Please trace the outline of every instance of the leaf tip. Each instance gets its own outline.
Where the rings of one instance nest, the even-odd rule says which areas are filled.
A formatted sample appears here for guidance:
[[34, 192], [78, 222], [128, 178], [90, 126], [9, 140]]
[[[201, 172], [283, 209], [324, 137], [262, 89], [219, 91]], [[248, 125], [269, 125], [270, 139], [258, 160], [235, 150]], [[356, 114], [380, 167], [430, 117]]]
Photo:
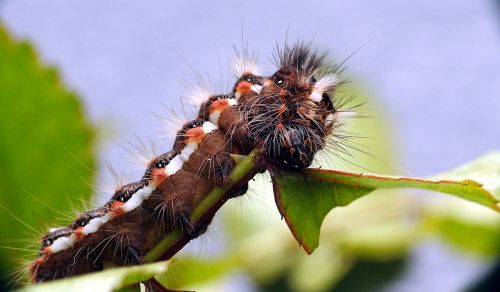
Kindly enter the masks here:
[[312, 248], [302, 242], [302, 244], [301, 244], [303, 248], [308, 255], [311, 255], [314, 251], [317, 248], [315, 247]]

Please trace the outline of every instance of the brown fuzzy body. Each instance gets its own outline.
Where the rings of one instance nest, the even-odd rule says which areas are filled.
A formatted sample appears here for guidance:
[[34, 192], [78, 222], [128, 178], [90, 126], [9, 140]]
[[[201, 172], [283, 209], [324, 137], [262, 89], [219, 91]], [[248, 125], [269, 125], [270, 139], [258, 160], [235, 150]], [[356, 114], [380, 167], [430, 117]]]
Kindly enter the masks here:
[[97, 252], [102, 253], [100, 257], [103, 261], [112, 263], [116, 265], [122, 265], [139, 264], [143, 262], [143, 257], [149, 250], [153, 248], [166, 232], [170, 231], [172, 224], [161, 224], [154, 218], [150, 212], [143, 208], [139, 207], [132, 211], [112, 220], [101, 227], [103, 235], [110, 242], [102, 241], [101, 248], [97, 248]]
[[[155, 211], [160, 217], [174, 219], [181, 213], [190, 214], [197, 202], [214, 187], [214, 182], [199, 176], [193, 172], [182, 169], [173, 175], [168, 177], [165, 181], [158, 186], [151, 199], [146, 201], [146, 204], [151, 204], [155, 207]], [[161, 209], [162, 205], [166, 208], [163, 212]]]
[[[53, 254], [43, 253], [31, 264], [31, 274], [35, 282], [57, 279], [102, 269], [102, 261], [121, 265], [138, 264], [142, 262], [145, 255], [170, 231], [181, 226], [185, 243], [205, 231], [214, 213], [208, 213], [198, 222], [193, 222], [191, 215], [193, 211], [212, 190], [228, 183], [230, 174], [236, 164], [230, 154], [247, 155], [255, 148], [261, 148], [264, 158], [299, 169], [309, 167], [316, 152], [324, 148], [326, 138], [333, 130], [334, 115], [337, 111], [330, 97], [335, 83], [327, 78], [316, 89], [317, 81], [314, 76], [323, 65], [324, 56], [311, 52], [308, 45], [298, 44], [278, 52], [279, 70], [267, 79], [247, 72], [239, 78], [230, 94], [213, 96], [201, 106], [197, 119], [187, 123], [178, 131], [171, 151], [157, 157], [150, 162], [144, 176], [140, 181], [122, 187], [105, 206], [83, 214], [71, 225], [70, 232], [77, 234], [78, 240], [71, 248]], [[217, 204], [221, 205], [229, 198], [245, 194], [251, 176], [265, 168], [260, 166], [251, 171]], [[102, 224], [97, 231], [84, 235], [82, 230], [88, 220], [105, 214], [111, 216], [110, 220]], [[128, 213], [122, 208], [133, 195], [146, 186], [154, 186], [155, 190], [137, 205], [129, 204]], [[205, 126], [211, 131], [205, 133]]]
[[57, 253], [53, 253], [50, 251], [50, 247], [57, 238], [71, 234], [72, 230], [71, 228], [62, 227], [50, 232], [43, 237], [40, 253], [37, 259], [30, 264], [29, 268], [32, 282], [36, 283], [37, 282], [50, 281], [67, 277], [73, 275], [78, 275], [90, 272], [97, 271], [102, 269], [102, 265], [100, 261], [95, 262], [93, 257], [87, 257], [85, 253], [82, 252], [81, 245], [74, 248]]
[[79, 253], [77, 250], [69, 250], [69, 251], [57, 253], [52, 255], [50, 255], [43, 259], [39, 258], [31, 264], [30, 269], [31, 278], [34, 283], [39, 282], [50, 281], [64, 278], [75, 275], [79, 275], [91, 272], [102, 270], [102, 266], [99, 261], [97, 263], [91, 258]]

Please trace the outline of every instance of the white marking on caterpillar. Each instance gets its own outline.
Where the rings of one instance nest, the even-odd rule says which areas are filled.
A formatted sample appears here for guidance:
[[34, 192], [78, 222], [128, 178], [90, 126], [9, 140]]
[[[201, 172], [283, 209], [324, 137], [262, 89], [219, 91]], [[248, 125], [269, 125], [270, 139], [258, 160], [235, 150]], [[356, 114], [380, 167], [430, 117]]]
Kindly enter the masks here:
[[110, 214], [106, 214], [103, 216], [91, 219], [82, 229], [82, 234], [86, 236], [95, 232], [103, 225], [112, 219], [111, 215]]
[[[184, 162], [188, 161], [190, 157], [198, 148], [198, 142], [188, 142], [184, 148], [182, 149], [180, 153], [175, 156], [165, 168], [164, 172], [168, 176], [173, 175], [182, 168]], [[219, 128], [217, 125], [209, 121], [205, 121], [202, 126], [201, 126], [205, 134], [210, 133], [215, 130]]]
[[48, 229], [49, 233], [54, 233], [61, 230], [65, 229], [65, 227], [57, 227], [53, 228], [50, 228]]
[[329, 74], [324, 76], [315, 83], [313, 89], [312, 93], [309, 95], [309, 99], [313, 101], [314, 102], [319, 102], [322, 100], [322, 96], [325, 91], [327, 91], [336, 84], [337, 80], [336, 76], [333, 74]]
[[129, 212], [135, 209], [141, 205], [143, 201], [149, 198], [149, 197], [156, 188], [156, 185], [152, 184], [150, 184], [140, 189], [132, 195], [130, 199], [122, 206], [124, 212]]
[[264, 87], [258, 84], [254, 84], [253, 86], [252, 84], [251, 90], [258, 94], [260, 94], [260, 93], [262, 89]]
[[[212, 110], [209, 114], [209, 122], [210, 120], [213, 124], [218, 125], [219, 120], [220, 116], [224, 110], [225, 109], [215, 109], [217, 110]], [[233, 107], [231, 106], [236, 106], [238, 103], [236, 98], [228, 98], [224, 100], [227, 102], [227, 106]], [[214, 101], [217, 102], [219, 101]]]
[[189, 142], [191, 143], [187, 143], [185, 147], [181, 150], [181, 152], [179, 155], [182, 161], [184, 162], [188, 161], [190, 157], [198, 148], [198, 143], [196, 142]]
[[56, 253], [67, 249], [72, 247], [76, 241], [76, 236], [73, 234], [69, 235], [71, 236], [60, 237], [56, 239], [50, 247], [51, 254], [52, 253]]
[[218, 126], [215, 124], [209, 121], [205, 121], [202, 126], [205, 133], [206, 134], [208, 134], [218, 129]]
[[217, 124], [218, 124], [219, 119], [222, 112], [217, 110], [212, 112], [209, 115], [209, 119], [212, 123]]
[[180, 153], [173, 158], [172, 159], [168, 165], [166, 166], [164, 171], [167, 176], [170, 176], [174, 174], [179, 170], [182, 169], [183, 164], [184, 162], [181, 158]]
[[[132, 196], [122, 207], [125, 212], [129, 212], [133, 210], [142, 204], [142, 202], [148, 198], [156, 188], [156, 185], [150, 183], [149, 185], [140, 189], [135, 193]], [[110, 221], [113, 217], [109, 214], [105, 214], [104, 216], [94, 218], [89, 221], [82, 229], [81, 233], [85, 236], [93, 233], [98, 231], [100, 227]], [[67, 249], [72, 247], [77, 240], [77, 236], [74, 234], [70, 234], [72, 235], [57, 238], [49, 248], [51, 253], [56, 253]], [[59, 230], [64, 229], [64, 227], [57, 228], [53, 228], [49, 229], [49, 232], [55, 232]]]

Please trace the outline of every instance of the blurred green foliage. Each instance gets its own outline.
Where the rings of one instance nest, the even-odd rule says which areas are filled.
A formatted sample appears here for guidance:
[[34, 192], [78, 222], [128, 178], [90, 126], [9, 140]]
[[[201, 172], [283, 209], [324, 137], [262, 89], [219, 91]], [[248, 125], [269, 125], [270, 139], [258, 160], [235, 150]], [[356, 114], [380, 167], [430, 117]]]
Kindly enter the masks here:
[[[79, 98], [63, 85], [56, 71], [41, 64], [33, 49], [28, 43], [14, 40], [0, 23], [0, 115], [2, 119], [0, 126], [0, 204], [2, 208], [0, 212], [0, 246], [25, 249], [33, 250], [33, 252], [0, 248], [0, 260], [2, 264], [2, 276], [21, 264], [14, 259], [33, 259], [39, 248], [39, 237], [50, 227], [61, 222], [57, 217], [64, 217], [64, 213], [72, 216], [70, 200], [77, 206], [82, 205], [75, 198], [89, 201], [92, 196], [92, 187], [96, 164], [94, 144], [95, 137], [93, 129], [85, 117]], [[11, 280], [4, 277], [3, 281]]]

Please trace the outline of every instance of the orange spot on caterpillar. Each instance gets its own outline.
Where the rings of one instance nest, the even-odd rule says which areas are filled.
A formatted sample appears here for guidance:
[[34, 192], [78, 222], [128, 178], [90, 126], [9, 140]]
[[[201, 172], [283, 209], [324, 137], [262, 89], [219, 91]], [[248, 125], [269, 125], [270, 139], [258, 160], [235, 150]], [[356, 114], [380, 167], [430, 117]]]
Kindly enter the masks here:
[[157, 185], [163, 181], [167, 176], [163, 168], [156, 168], [151, 171], [151, 178], [154, 184]]
[[212, 102], [209, 108], [209, 113], [211, 113], [215, 111], [220, 111], [222, 112], [229, 104], [228, 100], [224, 98], [222, 99], [217, 100], [213, 102]]
[[284, 125], [282, 123], [278, 123], [276, 126], [276, 130], [280, 131], [284, 129]]
[[287, 108], [285, 104], [283, 104], [279, 107], [278, 111], [278, 115], [282, 115], [283, 113], [287, 111]]
[[122, 207], [125, 204], [122, 202], [118, 201], [114, 201], [111, 206], [111, 212], [113, 217], [118, 217], [124, 214], [126, 214], [125, 213]]
[[241, 94], [245, 93], [250, 90], [251, 90], [252, 86], [253, 85], [249, 82], [245, 81], [240, 81], [237, 86], [235, 90]]
[[41, 255], [43, 256], [38, 257], [32, 265], [35, 266], [41, 265], [42, 264], [47, 260], [47, 256], [45, 255]]
[[83, 240], [84, 236], [83, 231], [83, 227], [78, 227], [74, 232], [75, 236], [78, 241]]
[[35, 261], [30, 264], [29, 267], [31, 277], [31, 281], [32, 283], [36, 283], [37, 282], [36, 277], [37, 272], [39, 267], [43, 264], [44, 264], [47, 259], [47, 256], [45, 255], [41, 255], [43, 256], [37, 257]]
[[191, 129], [187, 130], [185, 136], [186, 136], [185, 143], [194, 142], [198, 144], [201, 143], [202, 138], [205, 136], [205, 133], [202, 127], [198, 127]]
[[50, 246], [45, 247], [42, 251], [42, 252], [44, 255], [48, 255], [52, 253], [52, 250]]

